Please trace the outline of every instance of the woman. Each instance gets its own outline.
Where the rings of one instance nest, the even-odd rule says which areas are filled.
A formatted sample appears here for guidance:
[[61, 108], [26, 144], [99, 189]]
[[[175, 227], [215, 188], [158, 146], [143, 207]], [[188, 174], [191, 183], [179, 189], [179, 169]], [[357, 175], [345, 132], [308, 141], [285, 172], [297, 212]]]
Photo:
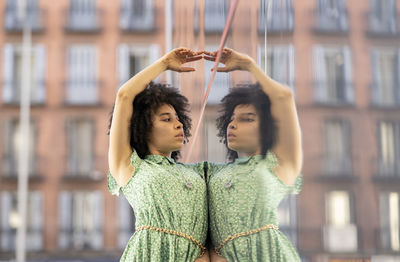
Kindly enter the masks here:
[[[249, 72], [256, 78], [258, 85], [246, 85], [231, 89], [228, 95], [223, 98], [221, 115], [217, 120], [219, 135], [228, 148], [228, 157], [232, 162], [226, 165], [210, 165], [208, 169], [208, 192], [211, 240], [216, 252], [211, 252], [211, 261], [241, 261], [301, 261], [292, 243], [279, 231], [276, 214], [277, 208], [282, 199], [289, 193], [299, 193], [301, 186], [301, 175], [299, 176], [302, 164], [301, 133], [296, 111], [295, 102], [291, 90], [268, 77], [249, 56], [237, 52], [231, 49], [224, 48], [220, 61], [226, 66], [222, 68], [216, 68], [220, 72], [229, 72], [235, 70], [244, 70]], [[216, 53], [205, 52], [207, 60], [215, 61]]]
[[202, 59], [201, 55], [185, 48], [178, 48], [168, 53], [163, 57], [134, 76], [119, 89], [110, 122], [110, 140], [108, 158], [109, 162], [108, 185], [110, 192], [117, 196], [121, 190], [134, 210], [136, 221], [136, 231], [129, 241], [125, 249], [120, 261], [208, 261], [208, 255], [205, 251], [204, 245], [207, 232], [207, 210], [206, 187], [204, 179], [203, 164], [194, 165], [190, 166], [176, 163], [179, 156], [179, 150], [190, 135], [191, 120], [188, 115], [188, 100], [175, 89], [160, 84], [154, 85], [151, 81], [164, 71], [169, 70], [180, 72], [191, 72], [193, 68], [181, 66], [185, 63]]

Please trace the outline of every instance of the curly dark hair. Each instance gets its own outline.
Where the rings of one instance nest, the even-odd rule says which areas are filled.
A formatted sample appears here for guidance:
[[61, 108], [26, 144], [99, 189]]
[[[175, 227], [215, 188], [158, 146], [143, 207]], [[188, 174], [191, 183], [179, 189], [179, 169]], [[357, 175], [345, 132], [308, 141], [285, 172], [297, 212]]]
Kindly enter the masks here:
[[234, 161], [238, 156], [237, 152], [228, 148], [227, 139], [227, 132], [226, 132], [235, 108], [239, 105], [252, 105], [256, 108], [260, 121], [259, 129], [260, 129], [261, 154], [265, 157], [269, 149], [273, 147], [276, 141], [277, 131], [276, 122], [272, 116], [270, 108], [271, 103], [269, 97], [265, 94], [260, 85], [258, 83], [254, 84], [242, 84], [230, 89], [229, 93], [221, 100], [221, 108], [219, 112], [220, 114], [217, 120], [218, 137], [220, 137], [222, 142], [227, 146], [227, 156], [230, 161]]
[[[135, 150], [141, 159], [145, 158], [145, 156], [150, 154], [147, 142], [148, 140], [149, 134], [152, 128], [152, 117], [159, 107], [165, 104], [170, 105], [174, 108], [181, 123], [182, 122], [185, 139], [184, 143], [188, 143], [188, 139], [191, 135], [190, 130], [192, 126], [192, 121], [189, 115], [189, 103], [187, 98], [181, 94], [180, 94], [178, 89], [166, 84], [156, 84], [151, 81], [146, 89], [137, 95], [133, 101], [133, 114], [130, 123], [130, 147]], [[176, 162], [180, 156], [180, 150], [172, 152], [171, 156]], [[112, 114], [114, 110], [115, 103], [110, 114], [108, 130], [109, 135], [112, 121]]]

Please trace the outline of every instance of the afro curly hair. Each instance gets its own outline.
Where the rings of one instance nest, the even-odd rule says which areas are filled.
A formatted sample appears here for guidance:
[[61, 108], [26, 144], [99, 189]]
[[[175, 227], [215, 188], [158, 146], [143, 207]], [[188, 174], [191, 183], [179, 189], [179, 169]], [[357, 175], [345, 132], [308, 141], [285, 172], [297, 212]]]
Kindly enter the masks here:
[[[186, 97], [179, 93], [179, 90], [166, 84], [156, 84], [151, 81], [145, 90], [144, 90], [136, 96], [132, 103], [133, 109], [133, 114], [130, 123], [130, 145], [132, 149], [136, 151], [140, 158], [144, 158], [150, 154], [147, 142], [149, 137], [150, 132], [152, 129], [152, 117], [159, 107], [165, 104], [170, 105], [174, 108], [181, 123], [182, 122], [185, 139], [184, 143], [188, 143], [188, 139], [191, 135], [190, 130], [192, 126], [192, 121], [189, 115], [189, 103]], [[180, 150], [172, 152], [171, 156], [176, 162], [180, 156]], [[115, 103], [110, 114], [108, 130], [109, 135], [112, 121], [112, 114], [114, 110]]]
[[216, 121], [218, 132], [218, 137], [221, 137], [220, 141], [224, 143], [227, 148], [227, 157], [231, 162], [238, 158], [238, 154], [236, 151], [229, 149], [227, 142], [227, 130], [228, 126], [231, 121], [231, 118], [235, 108], [239, 105], [253, 105], [256, 109], [260, 119], [260, 123], [259, 127], [260, 133], [261, 154], [265, 157], [269, 149], [273, 147], [276, 141], [277, 131], [276, 123], [272, 116], [270, 109], [271, 102], [269, 98], [261, 88], [258, 82], [255, 84], [241, 84], [229, 90], [229, 92], [221, 101], [219, 113], [220, 114]]

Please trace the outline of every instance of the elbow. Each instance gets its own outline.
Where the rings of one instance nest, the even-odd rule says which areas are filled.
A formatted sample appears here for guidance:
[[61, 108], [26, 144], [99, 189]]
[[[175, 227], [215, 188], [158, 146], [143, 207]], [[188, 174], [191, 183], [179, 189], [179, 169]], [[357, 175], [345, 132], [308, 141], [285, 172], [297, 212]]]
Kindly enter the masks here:
[[290, 100], [294, 98], [294, 96], [293, 92], [289, 87], [283, 86], [282, 88], [275, 96], [277, 100]]
[[116, 99], [117, 103], [120, 102], [130, 102], [131, 100], [128, 94], [124, 91], [119, 90], [116, 96]]
[[290, 88], [285, 86], [281, 93], [280, 93], [278, 97], [282, 99], [292, 99], [294, 96], [293, 92]]

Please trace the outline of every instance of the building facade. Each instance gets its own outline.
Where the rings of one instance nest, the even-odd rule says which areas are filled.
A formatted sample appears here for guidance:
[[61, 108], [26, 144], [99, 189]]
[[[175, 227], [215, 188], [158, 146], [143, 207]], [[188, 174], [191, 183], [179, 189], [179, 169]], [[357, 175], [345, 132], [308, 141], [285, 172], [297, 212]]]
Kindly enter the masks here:
[[[299, 196], [290, 196], [281, 203], [278, 212], [281, 229], [295, 245], [304, 261], [320, 262], [347, 261], [400, 261], [400, 0], [347, 1], [343, 0], [250, 0], [239, 3], [226, 45], [251, 56], [276, 80], [291, 87], [295, 96], [303, 139], [304, 161], [303, 167], [304, 185]], [[30, 153], [27, 241], [28, 258], [33, 261], [48, 261], [80, 259], [91, 261], [117, 261], [134, 230], [135, 218], [126, 200], [109, 195], [106, 184], [109, 116], [119, 86], [144, 67], [156, 60], [166, 52], [165, 0], [57, 0], [28, 0], [28, 14], [32, 32]], [[17, 0], [0, 1], [0, 62], [0, 260], [13, 259], [18, 221], [16, 193], [17, 189], [18, 151], [25, 146], [20, 144], [19, 108], [22, 72], [22, 22], [18, 15]], [[184, 46], [197, 50], [217, 50], [229, 8], [230, 0], [174, 0], [172, 10], [172, 47]], [[234, 72], [229, 74], [218, 73], [213, 83], [202, 124], [190, 161], [225, 161], [225, 149], [216, 136], [215, 120], [220, 99], [235, 85], [255, 80], [245, 72]], [[189, 74], [164, 73], [155, 80], [164, 83], [168, 78], [191, 102], [193, 119], [196, 123], [213, 64], [205, 60], [190, 64], [197, 70]]]

